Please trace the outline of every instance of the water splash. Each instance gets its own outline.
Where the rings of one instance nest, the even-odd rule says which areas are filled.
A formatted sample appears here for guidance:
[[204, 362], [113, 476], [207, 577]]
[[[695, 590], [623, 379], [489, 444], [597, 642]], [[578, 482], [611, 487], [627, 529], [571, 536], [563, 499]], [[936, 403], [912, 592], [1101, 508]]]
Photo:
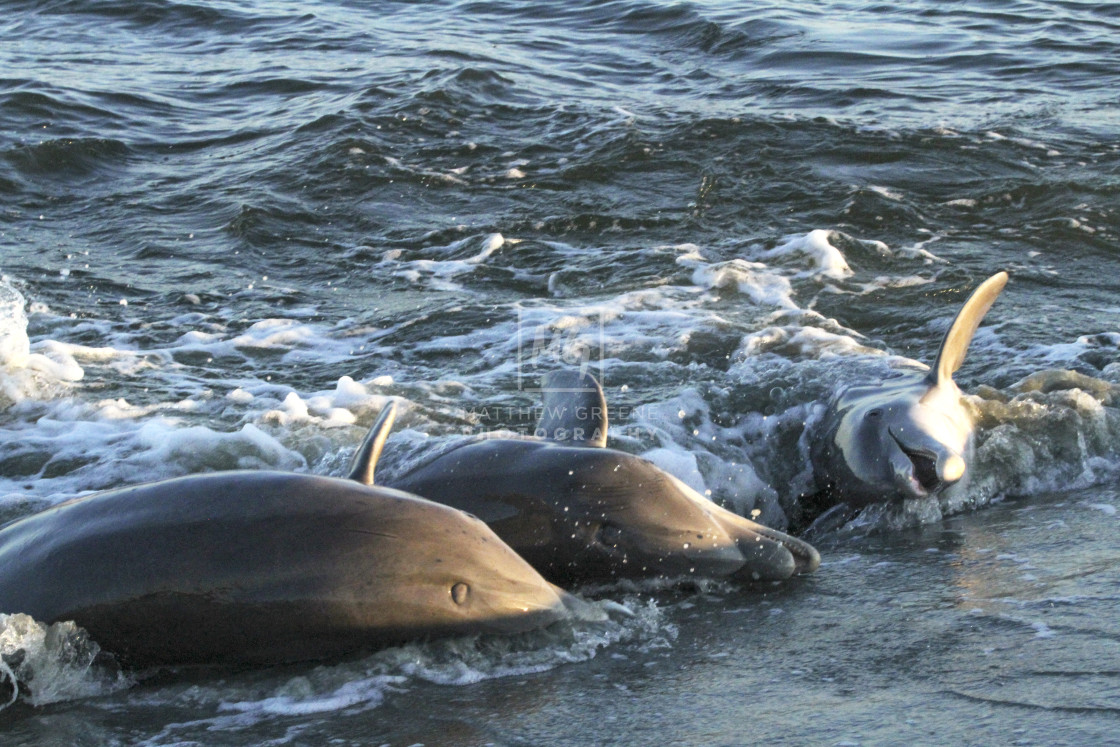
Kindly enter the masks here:
[[64, 349], [48, 346], [35, 346], [36, 349], [44, 349], [45, 353], [35, 352], [27, 333], [28, 321], [25, 298], [6, 278], [0, 277], [0, 405], [5, 407], [28, 398], [48, 393], [53, 385], [80, 380], [85, 374], [74, 358]]
[[132, 680], [121, 672], [112, 660], [102, 655], [100, 646], [90, 638], [86, 631], [70, 621], [46, 625], [25, 614], [0, 614], [0, 693], [10, 693], [6, 702], [0, 708], [8, 707], [21, 697], [34, 706], [106, 694], [132, 686]]

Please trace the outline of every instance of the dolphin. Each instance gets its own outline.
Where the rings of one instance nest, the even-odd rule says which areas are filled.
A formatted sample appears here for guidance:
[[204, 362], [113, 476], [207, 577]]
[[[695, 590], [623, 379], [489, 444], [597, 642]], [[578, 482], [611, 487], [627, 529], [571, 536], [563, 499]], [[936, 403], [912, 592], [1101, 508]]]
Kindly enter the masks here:
[[[506, 434], [464, 440], [387, 483], [478, 516], [546, 578], [558, 584], [663, 577], [701, 577], [772, 581], [815, 570], [821, 561], [818, 552], [808, 544], [722, 508], [650, 462], [631, 454], [606, 448], [607, 410], [603, 391], [594, 377], [564, 370], [545, 379], [543, 415], [532, 438]], [[351, 478], [372, 485], [373, 465], [394, 419], [392, 403], [375, 423], [351, 465]]]
[[1008, 275], [1002, 271], [987, 279], [976, 289], [958, 313], [943, 340], [934, 363], [927, 373], [906, 373], [882, 381], [840, 389], [829, 402], [819, 425], [810, 436], [810, 455], [816, 479], [835, 502], [857, 507], [892, 499], [923, 498], [966, 488], [973, 454], [973, 423], [961, 400], [962, 394], [952, 377], [962, 363], [979, 324], [1007, 283]]
[[480, 521], [459, 511], [399, 491], [362, 485], [352, 480], [279, 472], [231, 471], [184, 477], [87, 495], [12, 522], [0, 530], [0, 613], [26, 613], [45, 623], [73, 620], [126, 666], [206, 664], [257, 665], [333, 657], [427, 637], [482, 633], [514, 633], [545, 626], [568, 616], [568, 594], [547, 582]]

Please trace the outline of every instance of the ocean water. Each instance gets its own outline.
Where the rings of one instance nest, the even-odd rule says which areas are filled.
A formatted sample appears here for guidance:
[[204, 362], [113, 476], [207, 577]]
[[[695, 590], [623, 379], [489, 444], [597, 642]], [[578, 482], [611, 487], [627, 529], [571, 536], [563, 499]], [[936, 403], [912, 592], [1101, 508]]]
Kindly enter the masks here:
[[928, 361], [970, 289], [1000, 269], [1012, 278], [978, 333], [958, 380], [978, 423], [975, 479], [962, 500], [875, 508], [814, 538], [825, 560], [817, 574], [778, 586], [584, 589], [607, 617], [512, 639], [471, 639], [409, 646], [350, 661], [248, 672], [117, 672], [80, 630], [1, 613], [0, 652], [24, 693], [0, 714], [3, 744], [364, 744], [431, 745], [859, 743], [1085, 744], [1113, 739], [1119, 707], [1116, 541], [1120, 453], [1120, 7], [1104, 2], [579, 2], [210, 2], [56, 0], [2, 3], [0, 63], [0, 519], [9, 520], [90, 491], [208, 470], [263, 467], [339, 475], [379, 410], [392, 399], [402, 410], [381, 465], [397, 470], [461, 434], [532, 427], [539, 375], [563, 366], [593, 365], [611, 403], [611, 445], [646, 456], [717, 501], [778, 527], [804, 529], [804, 497], [815, 490], [806, 438], [836, 387]]

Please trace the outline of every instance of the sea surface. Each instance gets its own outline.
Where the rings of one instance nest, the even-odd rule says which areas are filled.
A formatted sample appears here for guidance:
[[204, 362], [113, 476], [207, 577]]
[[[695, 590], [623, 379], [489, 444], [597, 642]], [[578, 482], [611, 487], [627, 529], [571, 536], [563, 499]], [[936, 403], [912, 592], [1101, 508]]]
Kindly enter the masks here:
[[125, 0], [0, 0], [0, 520], [11, 520], [87, 492], [202, 471], [265, 468], [338, 475], [386, 402], [402, 409], [381, 465], [392, 471], [464, 434], [533, 427], [541, 374], [586, 365], [602, 379], [611, 409], [611, 446], [646, 456], [718, 502], [779, 528], [805, 529], [805, 498], [818, 488], [807, 458], [813, 425], [836, 387], [930, 361], [957, 308], [983, 278], [1005, 269], [1012, 279], [982, 325], [958, 378], [978, 425], [975, 476], [965, 498], [876, 508], [812, 536], [825, 559], [818, 573], [773, 587], [641, 585], [577, 590], [607, 615], [518, 637], [419, 643], [352, 660], [242, 672], [119, 672], [77, 628], [0, 615], [0, 679], [19, 678], [23, 694], [0, 713], [2, 745], [408, 745], [1085, 744], [1115, 741], [1120, 720], [1120, 4], [1101, 2], [870, 0], [526, 3], [507, 0], [408, 2]]

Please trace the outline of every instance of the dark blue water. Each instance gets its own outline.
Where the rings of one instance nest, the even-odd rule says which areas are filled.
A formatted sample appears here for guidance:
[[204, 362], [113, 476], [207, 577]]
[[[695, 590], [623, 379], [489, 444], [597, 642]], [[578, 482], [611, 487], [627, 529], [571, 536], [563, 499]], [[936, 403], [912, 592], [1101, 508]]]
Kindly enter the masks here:
[[[442, 436], [527, 425], [536, 375], [572, 362], [595, 361], [615, 413], [612, 444], [647, 456], [712, 498], [778, 526], [796, 527], [813, 484], [804, 432], [834, 387], [910, 359], [928, 362], [966, 293], [994, 271], [1012, 275], [958, 375], [980, 427], [974, 487], [962, 501], [870, 512], [820, 542], [826, 562], [818, 574], [774, 590], [620, 591], [603, 595], [611, 621], [511, 643], [488, 641], [417, 647], [332, 666], [231, 675], [123, 675], [64, 659], [31, 628], [6, 622], [0, 644], [42, 652], [37, 687], [0, 717], [5, 744], [324, 744], [639, 744], [856, 743], [1088, 743], [1116, 731], [1114, 546], [1120, 355], [1120, 7], [1090, 2], [595, 2], [591, 3], [72, 2], [0, 3], [0, 514], [10, 519], [87, 491], [210, 469], [271, 467], [336, 475], [389, 397], [404, 413], [384, 459], [392, 470]], [[1077, 371], [1041, 392], [1020, 381], [1049, 368]]]

